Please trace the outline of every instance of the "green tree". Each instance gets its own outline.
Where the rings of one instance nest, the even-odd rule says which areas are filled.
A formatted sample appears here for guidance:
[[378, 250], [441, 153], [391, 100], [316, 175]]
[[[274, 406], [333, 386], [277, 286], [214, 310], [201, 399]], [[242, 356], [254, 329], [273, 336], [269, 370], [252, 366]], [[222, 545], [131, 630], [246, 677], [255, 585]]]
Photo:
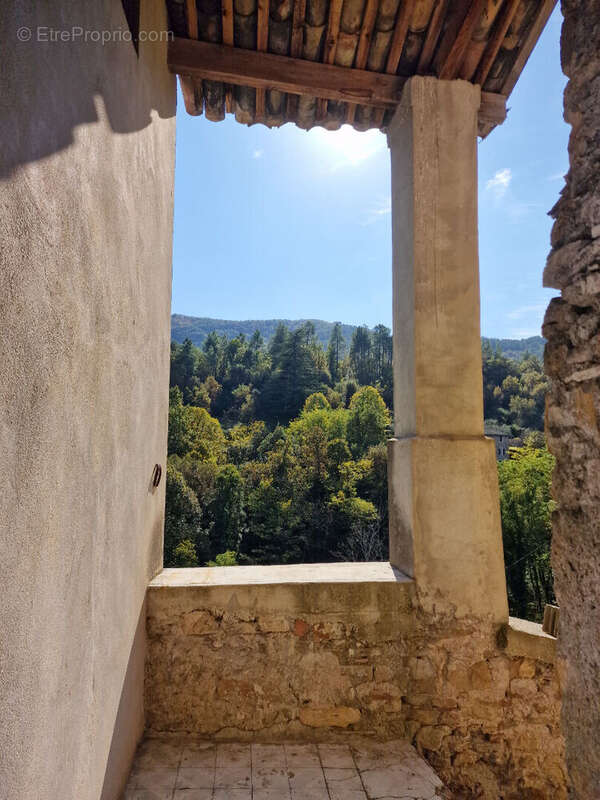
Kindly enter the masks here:
[[271, 360], [272, 371], [277, 370], [281, 365], [281, 361], [286, 343], [290, 335], [289, 331], [283, 323], [279, 323], [271, 340], [269, 346], [269, 353]]
[[366, 452], [369, 447], [379, 444], [385, 440], [390, 423], [390, 413], [376, 388], [369, 386], [364, 386], [351, 399], [347, 427], [347, 437], [350, 448], [355, 455], [361, 455]]
[[555, 505], [551, 497], [551, 479], [555, 458], [544, 448], [523, 447], [511, 449], [511, 458], [498, 464], [503, 538], [508, 590], [511, 612], [518, 617], [541, 620], [545, 603], [554, 601], [553, 582], [550, 563], [551, 515]]
[[237, 564], [236, 554], [235, 551], [229, 550], [222, 553], [216, 555], [214, 561], [209, 561], [207, 566], [236, 566]]
[[393, 341], [390, 329], [383, 325], [379, 324], [374, 328], [372, 336], [372, 343], [373, 357], [375, 365], [375, 376], [376, 380], [382, 382], [389, 378], [388, 371], [391, 370], [392, 364]]
[[185, 339], [182, 345], [172, 344], [171, 359], [170, 386], [178, 386], [184, 395], [192, 391], [195, 385], [196, 373], [198, 362], [197, 348], [195, 348], [190, 339]]
[[183, 474], [168, 462], [167, 466], [164, 541], [164, 566], [184, 566], [180, 562], [186, 552], [189, 559], [192, 555], [192, 546], [195, 559], [206, 556], [208, 549], [208, 539], [202, 525], [202, 515], [200, 505], [196, 496], [185, 480]]
[[169, 390], [168, 444], [168, 454], [184, 455], [189, 449], [190, 444], [187, 425], [185, 408], [183, 404], [183, 398], [181, 390], [177, 385]]
[[350, 349], [350, 363], [353, 374], [360, 385], [365, 386], [371, 383], [373, 374], [372, 345], [371, 335], [369, 329], [364, 326], [358, 326], [353, 333]]
[[313, 337], [309, 327], [303, 326], [286, 336], [276, 359], [277, 366], [264, 389], [261, 406], [268, 418], [273, 421], [287, 421], [298, 414], [306, 398], [320, 388], [320, 367], [315, 363]]
[[336, 322], [332, 330], [327, 349], [327, 362], [331, 380], [335, 383], [341, 379], [341, 366], [345, 351], [345, 340], [343, 336], [341, 322]]
[[226, 340], [223, 339], [213, 330], [204, 341], [202, 349], [205, 355], [208, 370], [210, 375], [219, 380], [223, 358], [223, 350]]
[[198, 566], [198, 562], [194, 543], [189, 539], [184, 539], [176, 545], [173, 555], [173, 565], [177, 567], [194, 567]]
[[214, 554], [221, 553], [228, 550], [238, 551], [245, 527], [244, 490], [242, 478], [238, 469], [233, 464], [227, 464], [217, 474], [215, 486], [215, 494], [212, 506], [212, 514], [214, 525], [211, 535], [211, 549]]
[[304, 404], [302, 413], [308, 413], [314, 410], [323, 409], [331, 409], [331, 406], [328, 400], [322, 392], [318, 392], [307, 397]]
[[218, 421], [210, 415], [205, 408], [184, 405], [181, 391], [177, 386], [170, 390], [168, 441], [168, 454], [182, 456], [191, 453], [198, 459], [202, 461], [213, 461], [217, 463], [223, 461], [226, 451], [225, 436]]
[[226, 455], [226, 439], [218, 420], [212, 417], [206, 409], [186, 405], [184, 416], [187, 434], [187, 448], [186, 452], [190, 452], [197, 459], [203, 461], [213, 461], [220, 464]]

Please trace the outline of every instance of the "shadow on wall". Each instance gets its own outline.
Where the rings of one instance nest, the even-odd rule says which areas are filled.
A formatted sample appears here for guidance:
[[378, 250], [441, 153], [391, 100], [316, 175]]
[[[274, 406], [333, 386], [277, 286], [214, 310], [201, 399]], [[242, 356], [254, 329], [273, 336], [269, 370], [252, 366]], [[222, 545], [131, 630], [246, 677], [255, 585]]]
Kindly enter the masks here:
[[[153, 108], [156, 98], [163, 98], [169, 94], [151, 90], [151, 81], [137, 82], [147, 90], [132, 93], [131, 102], [123, 103], [128, 84], [139, 78], [139, 70], [151, 70], [159, 59], [165, 60], [164, 31], [157, 31], [163, 42], [139, 42], [140, 59], [132, 43], [126, 40], [129, 28], [120, 0], [104, 0], [94, 3], [81, 4], [75, 0], [48, 4], [28, 0], [4, 4], [0, 21], [0, 40], [3, 44], [3, 90], [0, 96], [0, 177], [7, 177], [20, 165], [39, 160], [68, 147], [74, 140], [77, 126], [97, 122], [104, 113], [114, 133], [124, 134], [142, 129], [150, 124], [153, 111], [163, 118], [172, 116], [172, 103]], [[140, 31], [148, 32], [152, 29], [151, 16], [157, 17], [148, 3], [141, 3]], [[153, 71], [167, 81], [173, 78], [166, 70]], [[103, 44], [101, 38], [104, 32], [112, 39]]]
[[142, 735], [144, 727], [144, 717], [143, 694], [146, 644], [146, 605], [145, 600], [138, 619], [136, 631], [123, 684], [100, 800], [112, 800], [123, 792], [137, 743]]

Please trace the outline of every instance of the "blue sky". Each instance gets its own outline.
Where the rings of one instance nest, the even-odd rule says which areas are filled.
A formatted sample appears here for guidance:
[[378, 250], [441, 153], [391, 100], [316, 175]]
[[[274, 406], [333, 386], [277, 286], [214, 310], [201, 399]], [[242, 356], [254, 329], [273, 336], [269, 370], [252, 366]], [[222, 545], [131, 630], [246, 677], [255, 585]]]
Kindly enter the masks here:
[[[380, 132], [356, 133], [346, 126], [339, 133], [315, 129], [307, 133], [291, 125], [272, 131], [259, 124], [249, 128], [229, 118], [219, 124], [188, 116], [179, 97], [177, 115], [173, 313], [230, 319], [315, 318], [357, 324], [391, 324], [391, 251], [389, 158], [385, 138]], [[557, 9], [552, 16], [509, 101], [509, 119], [479, 145], [479, 229], [483, 335], [517, 338], [538, 334], [545, 307], [553, 292], [541, 288], [542, 271], [548, 251], [551, 220], [546, 214], [556, 201], [568, 166], [567, 149], [568, 129], [562, 118], [562, 94], [565, 82], [559, 63], [560, 14]]]

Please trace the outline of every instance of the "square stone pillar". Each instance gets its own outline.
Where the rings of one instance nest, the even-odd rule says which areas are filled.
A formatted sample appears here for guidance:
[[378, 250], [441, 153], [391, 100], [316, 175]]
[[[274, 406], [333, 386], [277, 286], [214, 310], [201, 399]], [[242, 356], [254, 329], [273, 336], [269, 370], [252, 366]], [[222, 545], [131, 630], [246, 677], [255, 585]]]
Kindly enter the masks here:
[[495, 444], [483, 436], [483, 405], [479, 291], [477, 209], [477, 121], [481, 89], [465, 81], [443, 81], [428, 76], [408, 79], [400, 103], [388, 129], [392, 179], [394, 351], [394, 437], [389, 444], [390, 562], [415, 579], [420, 602], [426, 610], [507, 621], [508, 612], [501, 532]]

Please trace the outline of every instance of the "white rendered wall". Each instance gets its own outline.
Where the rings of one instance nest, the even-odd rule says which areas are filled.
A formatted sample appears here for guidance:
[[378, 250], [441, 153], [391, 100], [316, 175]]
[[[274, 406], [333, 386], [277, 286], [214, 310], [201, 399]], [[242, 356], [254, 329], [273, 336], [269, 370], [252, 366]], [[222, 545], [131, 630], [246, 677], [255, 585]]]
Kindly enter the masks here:
[[[3, 47], [3, 90], [0, 99], [0, 234], [0, 449], [3, 477], [0, 495], [0, 563], [2, 578], [0, 625], [0, 797], [12, 800], [93, 800], [116, 797], [127, 763], [111, 767], [105, 781], [111, 740], [119, 741], [122, 762], [127, 762], [143, 725], [140, 664], [144, 646], [143, 624], [139, 627], [147, 583], [161, 567], [165, 483], [152, 493], [150, 483], [154, 464], [166, 461], [175, 111], [175, 80], [166, 70], [166, 44], [140, 44], [139, 58], [130, 42], [37, 41], [51, 30], [127, 30], [120, 0], [48, 3], [8, 2], [3, 5], [0, 24]], [[142, 1], [141, 28], [159, 30], [167, 26], [164, 2]], [[21, 29], [31, 29], [30, 42]]]

